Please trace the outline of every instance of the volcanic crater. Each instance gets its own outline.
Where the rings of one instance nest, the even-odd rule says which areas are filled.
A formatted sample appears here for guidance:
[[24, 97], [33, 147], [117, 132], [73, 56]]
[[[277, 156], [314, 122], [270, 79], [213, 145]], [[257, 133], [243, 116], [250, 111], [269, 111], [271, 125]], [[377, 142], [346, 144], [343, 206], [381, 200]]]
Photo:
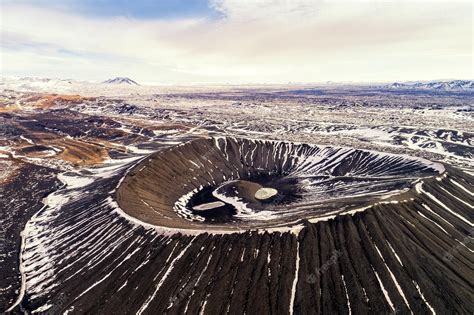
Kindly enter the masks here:
[[147, 223], [168, 228], [218, 230], [233, 230], [287, 227], [300, 223], [304, 220], [317, 220], [331, 215], [360, 210], [377, 202], [397, 202], [400, 196], [409, 192], [420, 178], [433, 177], [441, 174], [445, 170], [443, 165], [419, 158], [333, 146], [324, 146], [286, 142], [227, 137], [197, 139], [150, 155], [133, 168], [124, 179], [117, 191], [118, 204], [126, 213]]

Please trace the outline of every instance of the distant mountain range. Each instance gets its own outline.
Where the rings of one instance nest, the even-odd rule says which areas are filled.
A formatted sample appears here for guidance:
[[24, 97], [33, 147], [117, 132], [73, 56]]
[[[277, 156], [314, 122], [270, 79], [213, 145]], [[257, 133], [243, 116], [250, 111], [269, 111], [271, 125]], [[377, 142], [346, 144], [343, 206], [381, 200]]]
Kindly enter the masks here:
[[124, 84], [135, 85], [139, 85], [137, 82], [129, 78], [125, 77], [115, 77], [115, 78], [104, 81], [103, 83], [110, 84]]
[[448, 81], [440, 81], [418, 82], [405, 82], [401, 83], [397, 82], [391, 84], [385, 87], [395, 89], [421, 89], [442, 90], [440, 91], [449, 90], [474, 90], [474, 81], [470, 80], [452, 80]]
[[[355, 82], [346, 83], [342, 83], [327, 81], [326, 85], [333, 87], [344, 86], [348, 84], [356, 86], [370, 86], [370, 88], [385, 90], [385, 89], [400, 90], [410, 90], [414, 92], [431, 91], [447, 92], [474, 93], [474, 80], [438, 80], [436, 81], [415, 81], [387, 83], [377, 83], [363, 84]], [[47, 78], [33, 77], [4, 77], [0, 76], [0, 86], [24, 90], [40, 91], [41, 90], [52, 90], [65, 92], [74, 88], [90, 86], [100, 86], [96, 82], [82, 81], [70, 79]], [[118, 85], [123, 87], [127, 86], [131, 88], [142, 85], [127, 77], [116, 77], [102, 82], [102, 84]], [[296, 85], [300, 84], [303, 86], [312, 86], [308, 83], [292, 83]]]

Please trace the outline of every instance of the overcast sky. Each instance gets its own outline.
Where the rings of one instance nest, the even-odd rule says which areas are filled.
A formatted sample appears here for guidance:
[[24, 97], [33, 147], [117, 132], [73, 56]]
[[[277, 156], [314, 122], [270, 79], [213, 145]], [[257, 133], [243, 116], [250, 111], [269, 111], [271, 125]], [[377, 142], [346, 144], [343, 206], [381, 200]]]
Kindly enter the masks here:
[[12, 75], [68, 78], [100, 81], [117, 76], [127, 76], [139, 82], [176, 84], [197, 83], [274, 83], [342, 81], [390, 81], [448, 79], [454, 78], [473, 79], [473, 5], [471, 1], [391, 1], [253, 0], [82, 0], [1, 0], [1, 75]]

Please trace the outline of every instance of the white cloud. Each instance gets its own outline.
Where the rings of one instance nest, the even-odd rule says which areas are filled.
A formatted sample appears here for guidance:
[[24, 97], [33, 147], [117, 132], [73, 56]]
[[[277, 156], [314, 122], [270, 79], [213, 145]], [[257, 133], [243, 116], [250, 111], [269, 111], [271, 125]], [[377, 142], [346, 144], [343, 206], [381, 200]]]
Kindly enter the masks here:
[[105, 18], [79, 16], [73, 12], [48, 10], [32, 6], [7, 4], [2, 6], [1, 38], [2, 42], [2, 73], [12, 74], [66, 77], [101, 80], [115, 75], [128, 75], [135, 79], [143, 81], [187, 83], [192, 82], [279, 82], [297, 81], [354, 80], [359, 81], [452, 78], [472, 78], [472, 4], [468, 2], [416, 2], [366, 1], [336, 2], [299, 0], [254, 1], [238, 0], [215, 0], [210, 4], [224, 15], [219, 21], [203, 18], [167, 20], [138, 20], [121, 17]]

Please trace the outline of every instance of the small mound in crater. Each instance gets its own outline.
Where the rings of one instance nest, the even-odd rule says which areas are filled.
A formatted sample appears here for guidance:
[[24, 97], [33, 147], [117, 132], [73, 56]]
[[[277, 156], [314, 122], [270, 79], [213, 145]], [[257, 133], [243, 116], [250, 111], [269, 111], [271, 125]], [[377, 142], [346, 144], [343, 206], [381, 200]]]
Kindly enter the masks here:
[[275, 227], [295, 223], [303, 219], [312, 219], [366, 206], [408, 191], [417, 179], [439, 175], [444, 169], [442, 165], [418, 158], [346, 148], [261, 140], [253, 140], [227, 137], [194, 140], [153, 154], [136, 166], [124, 179], [117, 192], [118, 203], [125, 212], [141, 220], [158, 226], [189, 229], [241, 229]]
[[212, 202], [194, 206], [193, 209], [195, 211], [206, 211], [211, 210], [225, 206], [225, 203], [220, 201], [214, 201], [216, 202]]
[[279, 192], [275, 189], [271, 188], [260, 188], [255, 194], [255, 198], [259, 200], [267, 200], [277, 195], [278, 193]]

